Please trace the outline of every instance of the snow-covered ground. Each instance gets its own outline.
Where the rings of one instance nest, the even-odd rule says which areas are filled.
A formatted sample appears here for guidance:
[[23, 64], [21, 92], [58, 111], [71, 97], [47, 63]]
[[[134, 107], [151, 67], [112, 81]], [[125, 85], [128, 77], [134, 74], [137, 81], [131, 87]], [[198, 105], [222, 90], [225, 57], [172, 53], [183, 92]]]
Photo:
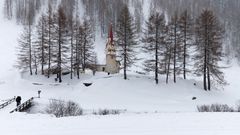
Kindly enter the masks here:
[[71, 117], [67, 117], [58, 119], [45, 115], [24, 115], [17, 113], [13, 115], [6, 115], [3, 117], [1, 117], [1, 122], [5, 123], [1, 125], [1, 134], [8, 135], [160, 135], [201, 135], [239, 135], [240, 133], [239, 127], [240, 115], [237, 113], [171, 113], [149, 114], [132, 114], [128, 115], [106, 116], [93, 116]]
[[[72, 81], [68, 79], [61, 84], [55, 83], [53, 78], [49, 79], [49, 80], [44, 77], [29, 76], [25, 75], [21, 76], [14, 73], [10, 79], [2, 80], [6, 83], [0, 85], [0, 99], [9, 98], [19, 95], [25, 100], [33, 96], [37, 97], [37, 90], [42, 90], [41, 96], [43, 100], [54, 99], [71, 100], [77, 102], [85, 109], [98, 109], [102, 108], [113, 109], [126, 109], [130, 112], [196, 112], [196, 106], [198, 105], [216, 103], [225, 103], [233, 105], [239, 100], [239, 92], [237, 89], [233, 90], [231, 85], [226, 88], [230, 89], [220, 90], [214, 90], [210, 92], [205, 92], [202, 88], [202, 84], [194, 81], [195, 80], [184, 80], [179, 78], [178, 83], [165, 84], [163, 77], [160, 81], [160, 85], [155, 85], [152, 77], [136, 75], [129, 75], [129, 80], [123, 80], [123, 75], [113, 75], [109, 76], [104, 73], [97, 73], [96, 77], [90, 74], [82, 75], [82, 79], [78, 80], [77, 79]], [[82, 84], [85, 82], [93, 82], [92, 86], [86, 87]], [[192, 100], [193, 96], [197, 98], [197, 100]], [[196, 82], [197, 86], [192, 85]]]
[[[147, 76], [130, 75], [129, 80], [125, 81], [122, 75], [114, 75], [108, 76], [103, 73], [97, 73], [96, 77], [89, 74], [82, 76], [82, 80], [66, 81], [62, 84], [55, 84], [53, 78], [49, 80], [39, 77], [31, 77], [27, 75], [20, 76], [18, 73], [14, 72], [2, 81], [6, 82], [0, 85], [0, 99], [12, 97], [16, 95], [21, 95], [24, 101], [33, 96], [37, 96], [37, 90], [42, 90], [41, 98], [35, 100], [36, 105], [31, 113], [16, 113], [10, 114], [9, 112], [15, 107], [15, 103], [0, 111], [0, 117], [1, 121], [0, 125], [1, 133], [8, 135], [40, 135], [57, 134], [66, 135], [70, 134], [103, 135], [110, 135], [114, 134], [125, 135], [156, 135], [160, 134], [169, 135], [190, 135], [194, 134], [219, 135], [238, 135], [240, 131], [238, 124], [240, 120], [240, 113], [198, 113], [196, 109], [196, 105], [216, 103], [222, 103], [235, 104], [239, 99], [240, 92], [238, 91], [239, 85], [236, 81], [232, 83], [223, 90], [215, 90], [208, 92], [203, 91], [200, 85], [194, 86], [195, 80], [190, 80], [186, 81], [179, 79], [177, 84], [171, 83], [167, 86], [161, 78], [160, 85], [155, 85], [153, 79]], [[72, 100], [80, 104], [84, 110], [113, 109], [127, 109], [125, 113], [118, 115], [113, 115], [101, 116], [89, 114], [83, 116], [59, 118], [44, 113], [45, 108], [51, 98], [67, 100]], [[227, 79], [236, 79], [238, 73], [228, 69]], [[82, 84], [85, 82], [92, 82], [93, 86], [86, 87]], [[236, 67], [231, 69], [237, 70], [240, 68]], [[198, 100], [191, 100], [195, 96]], [[32, 83], [38, 83], [38, 86]]]
[[[111, 135], [115, 134], [122, 135], [190, 135], [194, 134], [198, 135], [239, 135], [240, 131], [238, 124], [240, 120], [240, 113], [198, 113], [196, 109], [197, 105], [217, 103], [222, 103], [234, 106], [240, 99], [240, 85], [239, 81], [240, 73], [240, 67], [233, 62], [232, 67], [223, 70], [229, 85], [225, 86], [223, 90], [213, 90], [210, 92], [203, 91], [201, 82], [192, 79], [188, 80], [178, 79], [175, 85], [171, 80], [169, 85], [165, 84], [164, 76], [160, 76], [160, 85], [155, 85], [152, 76], [144, 75], [139, 75], [132, 73], [128, 76], [130, 80], [123, 80], [122, 74], [108, 76], [106, 73], [97, 73], [95, 77], [90, 72], [81, 76], [81, 80], [70, 80], [69, 76], [65, 76], [63, 84], [54, 83], [54, 77], [47, 79], [41, 76], [29, 76], [27, 73], [21, 74], [13, 67], [16, 59], [15, 51], [17, 44], [17, 39], [22, 27], [4, 19], [0, 13], [0, 103], [7, 99], [20, 95], [24, 102], [31, 97], [36, 97], [38, 89], [42, 91], [40, 99], [35, 99], [36, 104], [31, 113], [8, 113], [15, 108], [15, 102], [5, 108], [0, 110], [0, 133], [6, 135], [56, 135], [54, 134], [63, 135]], [[127, 110], [124, 114], [116, 115], [100, 116], [91, 114], [77, 117], [54, 118], [56, 117], [44, 113], [45, 107], [49, 104], [49, 99], [71, 100], [77, 102], [84, 110], [115, 109]], [[95, 45], [100, 57], [98, 58], [100, 63], [104, 64], [105, 55], [104, 57], [105, 40], [97, 37]], [[82, 84], [85, 82], [93, 82], [92, 86], [86, 87]], [[4, 1], [2, 0], [0, 4], [2, 7]], [[192, 100], [193, 96], [198, 99]]]

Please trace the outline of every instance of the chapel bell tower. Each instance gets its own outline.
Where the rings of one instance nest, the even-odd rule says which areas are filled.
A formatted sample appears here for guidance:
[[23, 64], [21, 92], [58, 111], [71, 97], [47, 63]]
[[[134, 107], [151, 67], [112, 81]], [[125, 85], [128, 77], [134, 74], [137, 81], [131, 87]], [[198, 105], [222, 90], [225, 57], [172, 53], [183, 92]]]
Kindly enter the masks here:
[[106, 72], [109, 72], [107, 73], [112, 74], [119, 73], [120, 68], [120, 64], [116, 59], [116, 49], [114, 45], [113, 36], [112, 25], [111, 23], [109, 30], [109, 31], [106, 47]]

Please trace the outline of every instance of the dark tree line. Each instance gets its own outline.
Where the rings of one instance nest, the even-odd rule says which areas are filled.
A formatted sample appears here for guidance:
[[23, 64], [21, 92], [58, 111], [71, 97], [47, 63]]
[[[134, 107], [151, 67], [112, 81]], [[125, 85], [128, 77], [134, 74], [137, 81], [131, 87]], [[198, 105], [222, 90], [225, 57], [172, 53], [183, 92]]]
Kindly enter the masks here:
[[60, 82], [62, 82], [62, 74], [71, 74], [71, 80], [75, 74], [80, 79], [80, 70], [85, 71], [85, 68], [94, 64], [95, 53], [93, 51], [93, 40], [94, 34], [92, 30], [92, 25], [88, 19], [81, 20], [77, 17], [67, 16], [64, 9], [61, 5], [56, 12], [53, 12], [50, 4], [47, 11], [47, 12], [42, 14], [36, 26], [29, 23], [25, 27], [24, 25], [24, 30], [19, 40], [18, 55], [18, 68], [25, 70], [29, 70], [32, 76], [32, 70], [35, 69], [35, 74], [38, 74], [38, 69], [40, 69], [41, 74], [47, 76], [48, 78], [52, 75], [56, 74], [56, 79]]

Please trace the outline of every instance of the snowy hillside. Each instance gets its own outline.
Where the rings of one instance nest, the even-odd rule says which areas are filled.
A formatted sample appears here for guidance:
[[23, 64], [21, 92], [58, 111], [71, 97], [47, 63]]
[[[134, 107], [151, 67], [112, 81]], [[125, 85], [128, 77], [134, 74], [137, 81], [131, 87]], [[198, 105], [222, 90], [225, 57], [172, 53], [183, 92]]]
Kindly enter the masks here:
[[[32, 97], [37, 97], [38, 90], [41, 90], [41, 98], [35, 98], [33, 107], [26, 112], [18, 112], [8, 113], [17, 107], [15, 102], [0, 110], [0, 134], [5, 135], [116, 135], [157, 135], [161, 134], [166, 135], [240, 135], [239, 123], [240, 117], [239, 113], [201, 113], [197, 112], [197, 106], [206, 104], [208, 105], [217, 103], [224, 104], [234, 107], [240, 103], [240, 85], [239, 81], [240, 77], [240, 68], [235, 60], [223, 70], [228, 85], [224, 86], [223, 89], [214, 89], [210, 91], [204, 91], [202, 87], [202, 79], [195, 76], [189, 76], [187, 80], [181, 78], [177, 78], [177, 83], [173, 83], [173, 77], [170, 76], [169, 84], [165, 84], [165, 76], [161, 75], [159, 78], [159, 84], [154, 84], [154, 77], [150, 74], [144, 75], [135, 73], [143, 70], [139, 67], [134, 65], [128, 76], [128, 80], [124, 80], [122, 71], [118, 74], [109, 75], [103, 72], [97, 72], [94, 77], [91, 70], [87, 70], [86, 74], [81, 74], [80, 79], [75, 78], [71, 80], [69, 75], [63, 76], [63, 83], [56, 83], [52, 75], [49, 79], [44, 76], [36, 75], [31, 76], [27, 73], [20, 73], [15, 67], [17, 56], [16, 54], [17, 40], [22, 29], [21, 25], [16, 25], [14, 21], [9, 21], [5, 19], [1, 13], [0, 14], [0, 91], [0, 104], [15, 96], [22, 96], [22, 103]], [[62, 100], [66, 101], [71, 100], [80, 105], [84, 112], [83, 116], [57, 118], [53, 115], [47, 114], [46, 109], [51, 99]], [[106, 39], [100, 37], [101, 34], [97, 34], [94, 45], [98, 56], [98, 63], [105, 64], [105, 50]], [[114, 109], [124, 111], [117, 115], [95, 115], [92, 113], [100, 109]], [[146, 9], [150, 6], [146, 4], [144, 8], [144, 12], [150, 12]], [[88, 87], [84, 86], [84, 83], [93, 83]], [[2, 9], [4, 5], [2, 0], [0, 3]]]
[[[124, 135], [133, 134], [141, 134], [156, 135], [160, 133], [171, 135], [202, 134], [211, 135], [216, 134], [220, 135], [239, 134], [240, 131], [236, 125], [240, 119], [238, 113], [198, 113], [196, 109], [196, 105], [216, 103], [226, 103], [234, 106], [240, 95], [238, 90], [239, 84], [237, 81], [232, 83], [223, 91], [204, 92], [200, 86], [194, 86], [195, 80], [186, 81], [180, 79], [178, 84], [173, 84], [167, 85], [163, 83], [156, 85], [153, 83], [152, 78], [147, 76], [131, 75], [127, 81], [123, 80], [121, 75], [116, 75], [108, 76], [104, 73], [98, 73], [94, 78], [91, 74], [85, 75], [79, 82], [78, 80], [66, 82], [59, 85], [42, 78], [31, 77], [27, 75], [23, 76], [13, 74], [1, 80], [5, 83], [0, 84], [0, 98], [5, 99], [10, 98], [16, 95], [21, 95], [24, 101], [33, 96], [37, 96], [37, 90], [42, 90], [41, 99], [35, 99], [35, 105], [29, 113], [16, 113], [11, 114], [9, 113], [15, 106], [15, 102], [6, 108], [0, 110], [0, 117], [3, 122], [0, 125], [3, 133], [7, 135], [13, 135], [18, 134], [23, 135], [60, 134], [64, 135], [73, 134], [89, 134], [93, 135], [118, 134]], [[49, 99], [71, 100], [79, 103], [86, 112], [98, 111], [100, 109], [115, 109], [126, 110], [122, 115], [99, 116], [88, 114], [83, 116], [73, 117], [57, 118], [44, 112], [49, 102]], [[237, 73], [238, 67], [234, 67], [227, 71], [229, 81], [234, 80]], [[94, 84], [89, 87], [84, 87], [83, 82], [91, 82]], [[197, 97], [197, 100], [192, 100], [192, 97]], [[37, 83], [42, 85], [35, 85], [32, 83]], [[34, 124], [29, 125], [30, 122]]]

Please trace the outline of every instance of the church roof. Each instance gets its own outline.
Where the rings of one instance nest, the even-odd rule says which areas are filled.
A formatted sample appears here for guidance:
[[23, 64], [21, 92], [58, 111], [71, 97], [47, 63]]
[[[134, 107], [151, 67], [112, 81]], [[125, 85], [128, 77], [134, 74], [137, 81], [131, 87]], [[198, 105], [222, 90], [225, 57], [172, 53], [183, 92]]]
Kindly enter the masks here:
[[110, 25], [108, 38], [110, 38], [110, 41], [113, 46], [113, 35], [112, 26], [112, 22]]

